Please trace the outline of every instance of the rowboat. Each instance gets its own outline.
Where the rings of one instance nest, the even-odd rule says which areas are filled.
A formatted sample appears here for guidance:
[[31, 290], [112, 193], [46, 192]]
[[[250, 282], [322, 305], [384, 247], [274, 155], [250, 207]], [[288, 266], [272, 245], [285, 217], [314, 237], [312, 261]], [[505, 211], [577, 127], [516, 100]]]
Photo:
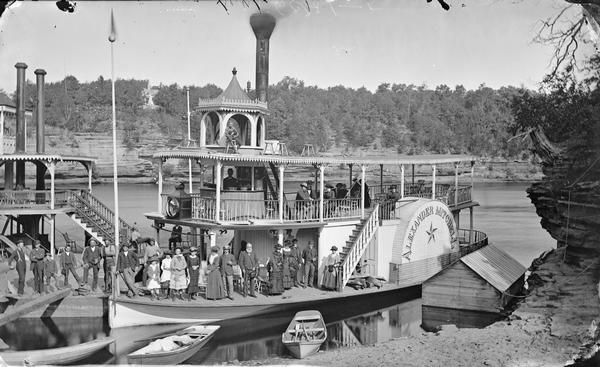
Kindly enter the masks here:
[[327, 338], [327, 330], [322, 316], [320, 312], [315, 310], [297, 312], [286, 331], [282, 335], [282, 342], [294, 357], [301, 359], [317, 352], [322, 344]]
[[211, 325], [195, 325], [174, 333], [164, 335], [154, 340], [144, 347], [137, 350], [127, 355], [128, 363], [133, 364], [160, 365], [172, 365], [181, 363], [189, 359], [201, 349], [214, 335], [221, 326]]
[[1, 352], [0, 356], [4, 363], [8, 365], [63, 365], [79, 361], [87, 357], [104, 348], [116, 340], [112, 337], [106, 337], [88, 342], [70, 346], [55, 348], [34, 350], [18, 351], [11, 351]]

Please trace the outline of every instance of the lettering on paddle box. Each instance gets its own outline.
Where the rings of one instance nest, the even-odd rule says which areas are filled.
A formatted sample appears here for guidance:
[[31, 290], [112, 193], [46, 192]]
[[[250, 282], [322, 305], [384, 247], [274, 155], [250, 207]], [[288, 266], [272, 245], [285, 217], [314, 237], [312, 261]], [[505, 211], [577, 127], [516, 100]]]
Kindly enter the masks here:
[[432, 201], [425, 204], [416, 211], [414, 216], [409, 220], [406, 233], [403, 244], [403, 249], [402, 254], [403, 260], [412, 261], [433, 257], [459, 250], [458, 232], [457, 227], [452, 214], [446, 205], [438, 201]]

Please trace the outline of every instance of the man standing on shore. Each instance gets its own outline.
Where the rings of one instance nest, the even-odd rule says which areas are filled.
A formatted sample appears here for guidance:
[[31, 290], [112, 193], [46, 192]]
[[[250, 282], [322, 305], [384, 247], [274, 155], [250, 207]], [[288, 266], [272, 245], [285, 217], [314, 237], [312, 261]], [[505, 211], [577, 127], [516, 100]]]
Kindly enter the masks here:
[[45, 250], [41, 248], [41, 241], [35, 239], [34, 244], [34, 249], [30, 252], [31, 267], [33, 272], [34, 280], [34, 294], [42, 294], [44, 289], [43, 284], [44, 284], [43, 275], [43, 262], [45, 255]]
[[12, 268], [12, 262], [15, 261], [15, 266], [18, 276], [18, 295], [21, 296], [24, 294], [25, 277], [26, 269], [26, 262], [24, 248], [24, 243], [22, 240], [18, 240], [17, 244], [17, 248], [12, 254], [8, 262], [10, 268]]
[[70, 245], [66, 245], [64, 251], [60, 255], [60, 262], [62, 274], [64, 275], [64, 286], [67, 287], [69, 286], [69, 271], [73, 274], [78, 285], [81, 286], [82, 284], [81, 280], [79, 276], [75, 270], [76, 264], [76, 260], [74, 255], [71, 249]]
[[316, 274], [318, 253], [314, 246], [312, 241], [308, 241], [308, 247], [303, 252], [302, 256], [304, 267], [303, 288], [305, 288], [307, 284], [309, 287], [313, 287], [314, 283], [314, 275]]
[[243, 289], [244, 297], [246, 297], [249, 289], [251, 297], [256, 297], [255, 293], [254, 284], [253, 284], [257, 274], [258, 258], [255, 252], [253, 252], [251, 243], [246, 243], [246, 249], [240, 253], [239, 260], [238, 262], [242, 271], [243, 281], [244, 282]]

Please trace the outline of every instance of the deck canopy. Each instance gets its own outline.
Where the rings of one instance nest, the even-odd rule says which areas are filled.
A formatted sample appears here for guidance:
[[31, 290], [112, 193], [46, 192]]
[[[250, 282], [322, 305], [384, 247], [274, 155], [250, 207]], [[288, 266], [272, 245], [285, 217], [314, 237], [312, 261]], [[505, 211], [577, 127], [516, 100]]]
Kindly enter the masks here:
[[333, 165], [346, 164], [369, 165], [377, 164], [390, 165], [408, 165], [413, 164], [420, 165], [445, 164], [465, 162], [473, 162], [477, 160], [476, 156], [468, 155], [455, 155], [451, 154], [443, 155], [410, 155], [354, 157], [305, 156], [268, 155], [264, 154], [229, 154], [200, 149], [179, 149], [154, 153], [153, 157], [165, 160], [168, 159], [194, 159], [202, 161], [215, 161], [236, 163], [259, 164], [269, 163], [280, 164], [311, 165]]

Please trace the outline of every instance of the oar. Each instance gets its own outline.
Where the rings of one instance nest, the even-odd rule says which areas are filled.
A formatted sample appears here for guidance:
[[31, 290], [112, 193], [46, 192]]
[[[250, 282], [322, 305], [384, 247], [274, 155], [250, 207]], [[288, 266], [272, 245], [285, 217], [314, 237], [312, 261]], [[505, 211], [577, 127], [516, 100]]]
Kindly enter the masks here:
[[183, 330], [176, 333], [172, 333], [174, 332], [159, 335], [152, 337], [136, 340], [135, 339], [134, 343], [147, 341], [159, 339], [164, 337], [173, 336], [181, 336], [187, 334], [201, 336], [206, 336], [210, 334], [200, 333], [201, 334], [195, 333], [184, 333]]

